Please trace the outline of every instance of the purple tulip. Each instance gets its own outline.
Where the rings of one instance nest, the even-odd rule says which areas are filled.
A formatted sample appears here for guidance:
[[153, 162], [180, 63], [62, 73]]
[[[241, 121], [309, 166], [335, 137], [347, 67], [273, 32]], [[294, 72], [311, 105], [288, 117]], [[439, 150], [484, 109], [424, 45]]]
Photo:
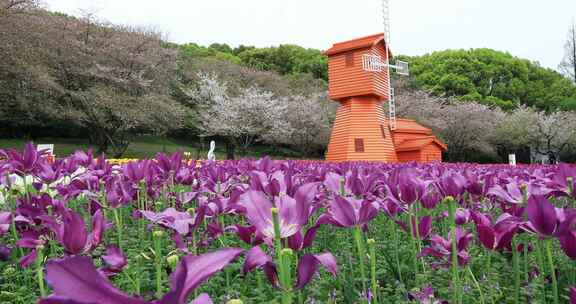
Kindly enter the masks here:
[[113, 208], [118, 208], [119, 206], [128, 204], [134, 201], [136, 195], [136, 191], [131, 183], [117, 179], [111, 179], [106, 185], [106, 200], [109, 205]]
[[[294, 287], [296, 289], [300, 289], [306, 286], [317, 272], [320, 265], [324, 266], [333, 276], [336, 276], [338, 269], [335, 257], [331, 253], [328, 252], [317, 255], [311, 254], [304, 254], [299, 260], [297, 268], [297, 281]], [[276, 266], [273, 262], [273, 259], [263, 251], [260, 247], [257, 246], [248, 251], [246, 260], [243, 269], [244, 274], [250, 272], [258, 268], [262, 268], [270, 282], [274, 287], [278, 287], [278, 280]]]
[[526, 209], [529, 221], [528, 226], [529, 229], [543, 237], [549, 237], [555, 234], [559, 225], [560, 220], [563, 216], [563, 211], [555, 208], [548, 200], [545, 196], [533, 195], [528, 200], [528, 205]]
[[231, 231], [237, 235], [242, 241], [249, 245], [255, 246], [261, 244], [264, 240], [264, 236], [253, 226], [245, 227], [237, 224], [226, 228], [226, 229]]
[[419, 237], [422, 240], [427, 239], [431, 232], [432, 224], [432, 216], [426, 216], [419, 218], [418, 227], [416, 227], [416, 219], [414, 216], [410, 216], [411, 226], [412, 224], [411, 230], [406, 223], [399, 221], [395, 222], [405, 231], [409, 233], [412, 231], [412, 236], [415, 238]]
[[0, 212], [0, 236], [1, 236], [7, 233], [9, 230], [12, 223], [12, 213], [10, 212]]
[[378, 215], [379, 205], [375, 202], [366, 201], [362, 199], [351, 198], [347, 198], [337, 195], [330, 202], [329, 209], [327, 215], [330, 223], [340, 227], [348, 227], [361, 226], [366, 224], [376, 217]]
[[410, 292], [408, 297], [412, 300], [418, 301], [418, 303], [423, 304], [447, 304], [448, 302], [443, 300], [439, 300], [435, 299], [434, 293], [434, 289], [430, 286], [428, 286], [423, 288], [418, 292]]
[[305, 287], [311, 280], [313, 276], [317, 273], [320, 265], [324, 266], [335, 278], [338, 270], [336, 259], [331, 253], [327, 252], [322, 254], [315, 255], [311, 254], [306, 254], [299, 259], [297, 270], [298, 275], [297, 282], [295, 286], [296, 289], [300, 289]]
[[8, 261], [10, 258], [12, 251], [11, 247], [7, 246], [3, 244], [0, 244], [0, 262]]
[[182, 235], [187, 235], [190, 231], [190, 226], [196, 226], [198, 217], [194, 218], [187, 212], [180, 212], [173, 208], [168, 208], [160, 213], [156, 213], [149, 211], [141, 211], [141, 213], [144, 217], [150, 221], [159, 225], [173, 230]]
[[388, 180], [386, 187], [388, 190], [389, 197], [403, 204], [411, 204], [420, 200], [426, 193], [428, 188], [431, 183], [420, 178], [417, 171], [408, 167], [407, 169], [400, 169], [394, 170]]
[[171, 291], [163, 297], [160, 303], [164, 304], [175, 303], [185, 303], [190, 293], [216, 273], [220, 271], [227, 265], [237, 258], [245, 250], [238, 248], [229, 248], [197, 256], [186, 256], [180, 263], [170, 277], [171, 285]]
[[[228, 248], [198, 256], [187, 256], [179, 264], [171, 276], [171, 291], [160, 300], [150, 302], [126, 295], [111, 284], [106, 277], [97, 270], [89, 257], [81, 256], [74, 256], [56, 260], [51, 260], [46, 263], [46, 278], [55, 293], [49, 297], [40, 300], [38, 304], [66, 304], [73, 303], [84, 304], [95, 303], [118, 304], [182, 304], [187, 303], [187, 298], [197, 287], [232, 261], [244, 251], [242, 249]], [[207, 295], [201, 295], [194, 303], [211, 303]]]
[[92, 250], [98, 246], [103, 238], [103, 234], [107, 226], [101, 210], [96, 211], [96, 212], [92, 218], [92, 232], [89, 234], [87, 230], [83, 219], [79, 214], [72, 210], [67, 210], [63, 216], [63, 224], [59, 226], [56, 226], [55, 232], [58, 239], [64, 247], [65, 251], [69, 254], [78, 254]]
[[16, 173], [22, 176], [31, 173], [36, 170], [39, 163], [41, 159], [40, 157], [41, 153], [44, 153], [45, 151], [38, 152], [35, 146], [29, 141], [25, 146], [22, 153], [12, 150], [8, 150], [7, 152], [11, 167], [15, 170]]
[[[430, 239], [431, 246], [423, 249], [421, 253], [422, 256], [433, 256], [442, 260], [442, 262], [438, 265], [441, 267], [447, 267], [451, 264], [452, 248], [452, 230], [448, 235], [448, 240], [438, 235], [433, 235]], [[473, 238], [472, 234], [458, 227], [456, 229], [456, 242], [458, 261], [459, 266], [465, 266], [469, 260], [469, 256], [466, 249]]]
[[560, 223], [559, 223], [556, 235], [560, 243], [562, 249], [568, 257], [576, 261], [576, 210], [574, 209], [569, 210], [560, 215], [561, 219]]
[[576, 287], [572, 287], [571, 289], [570, 287], [570, 304], [576, 304]]
[[121, 272], [123, 268], [127, 265], [127, 260], [120, 248], [115, 245], [109, 245], [106, 250], [106, 255], [103, 255], [102, 258], [106, 266], [100, 269], [105, 275], [110, 276]]
[[496, 222], [496, 223], [493, 227], [490, 222], [482, 222], [476, 224], [478, 237], [481, 244], [485, 247], [490, 250], [502, 251], [503, 250], [512, 250], [512, 245], [511, 243], [514, 236], [519, 230], [522, 224], [520, 220], [507, 214], [503, 214]]
[[268, 198], [264, 192], [251, 190], [241, 195], [239, 204], [246, 209], [246, 216], [249, 222], [263, 235], [269, 240], [273, 239], [275, 235], [271, 210], [275, 204], [278, 211], [281, 238], [287, 238], [299, 232], [303, 226], [307, 224], [310, 213], [311, 202], [316, 194], [317, 188], [317, 184], [311, 183], [300, 186], [293, 196], [283, 195], [273, 198]]

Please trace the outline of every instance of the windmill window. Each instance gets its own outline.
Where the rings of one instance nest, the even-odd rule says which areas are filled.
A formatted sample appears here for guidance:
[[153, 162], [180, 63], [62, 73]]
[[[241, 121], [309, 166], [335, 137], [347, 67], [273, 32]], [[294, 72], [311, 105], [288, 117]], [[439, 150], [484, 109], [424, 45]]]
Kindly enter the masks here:
[[360, 138], [356, 138], [355, 141], [355, 152], [360, 153], [361, 153], [365, 152], [364, 145], [364, 140]]
[[347, 53], [345, 56], [345, 61], [346, 67], [350, 67], [354, 66], [354, 54], [352, 53]]

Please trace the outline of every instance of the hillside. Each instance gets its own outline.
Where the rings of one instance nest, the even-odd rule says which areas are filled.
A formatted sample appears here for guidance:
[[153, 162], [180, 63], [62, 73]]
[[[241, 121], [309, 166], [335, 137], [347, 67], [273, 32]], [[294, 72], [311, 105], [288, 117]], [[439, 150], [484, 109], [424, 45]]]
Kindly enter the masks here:
[[[116, 157], [132, 152], [130, 144], [142, 136], [175, 139], [184, 145], [200, 147], [215, 139], [231, 159], [235, 154], [248, 155], [263, 146], [273, 154], [286, 149], [292, 157], [318, 158], [323, 156], [337, 104], [329, 101], [327, 95], [327, 59], [320, 51], [289, 44], [263, 48], [248, 46], [233, 47], [217, 43], [207, 46], [190, 43], [180, 45], [164, 41], [163, 34], [149, 29], [111, 24], [93, 16], [75, 17], [28, 6], [16, 6], [0, 14], [0, 39], [8, 43], [0, 43], [0, 138], [24, 139], [47, 138], [84, 138], [84, 143]], [[524, 106], [548, 111], [576, 109], [576, 87], [559, 73], [505, 53], [488, 49], [448, 50], [417, 57], [397, 56], [411, 63], [412, 76], [396, 86], [402, 116], [415, 118], [433, 128], [451, 148], [445, 159], [463, 161], [480, 151], [495, 161], [506, 152], [498, 147], [511, 147], [509, 142], [494, 141], [492, 132], [512, 113]], [[571, 130], [566, 130], [554, 153], [570, 151], [572, 144]], [[478, 128], [463, 129], [460, 124], [476, 120], [477, 125], [488, 126], [487, 117], [492, 118], [491, 127], [478, 135]], [[537, 145], [540, 138], [526, 137], [515, 142], [516, 150]], [[468, 111], [468, 117], [454, 118], [463, 111]], [[482, 106], [467, 105], [467, 100]]]

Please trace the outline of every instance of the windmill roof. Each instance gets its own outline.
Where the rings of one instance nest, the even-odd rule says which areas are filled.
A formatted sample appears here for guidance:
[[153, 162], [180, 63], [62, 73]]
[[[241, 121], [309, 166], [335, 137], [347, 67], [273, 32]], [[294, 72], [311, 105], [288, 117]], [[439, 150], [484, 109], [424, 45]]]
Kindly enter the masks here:
[[422, 138], [412, 139], [406, 140], [402, 142], [396, 147], [396, 151], [400, 152], [407, 151], [421, 150], [421, 149], [430, 144], [435, 144], [439, 146], [442, 150], [447, 150], [447, 146], [441, 141], [434, 136], [427, 136]]
[[[359, 49], [361, 49], [373, 47], [382, 42], [386, 48], [387, 42], [386, 44], [384, 33], [380, 33], [378, 34], [372, 35], [341, 42], [335, 44], [329, 49], [324, 52], [325, 55], [330, 56]], [[389, 49], [390, 54], [390, 58], [392, 58], [392, 54]]]
[[410, 119], [406, 119], [398, 118], [397, 117], [396, 128], [393, 132], [409, 133], [413, 133], [432, 134], [432, 130], [428, 128], [421, 125], [415, 121]]

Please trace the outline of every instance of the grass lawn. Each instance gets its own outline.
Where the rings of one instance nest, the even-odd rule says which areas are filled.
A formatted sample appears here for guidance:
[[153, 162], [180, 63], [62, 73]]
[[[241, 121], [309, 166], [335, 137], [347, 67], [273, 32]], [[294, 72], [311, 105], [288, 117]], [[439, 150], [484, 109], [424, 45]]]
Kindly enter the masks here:
[[[154, 157], [158, 152], [173, 153], [179, 151], [191, 152], [193, 158], [205, 159], [207, 155], [209, 146], [208, 142], [204, 143], [204, 147], [198, 142], [189, 142], [182, 140], [149, 136], [144, 136], [135, 139], [128, 148], [122, 158], [149, 158]], [[96, 151], [97, 147], [91, 147], [86, 139], [54, 138], [40, 138], [35, 140], [35, 144], [55, 144], [55, 153], [57, 157], [67, 156], [79, 149], [85, 150], [92, 148]], [[270, 155], [276, 158], [299, 158], [297, 151], [286, 149], [272, 149], [267, 146], [254, 146], [244, 155], [237, 154], [237, 157], [245, 157], [258, 158], [265, 155]], [[26, 141], [19, 139], [0, 139], [0, 149], [9, 148], [22, 149]], [[225, 159], [226, 156], [224, 144], [217, 142], [216, 155], [217, 159]], [[238, 154], [241, 151], [237, 150]]]

